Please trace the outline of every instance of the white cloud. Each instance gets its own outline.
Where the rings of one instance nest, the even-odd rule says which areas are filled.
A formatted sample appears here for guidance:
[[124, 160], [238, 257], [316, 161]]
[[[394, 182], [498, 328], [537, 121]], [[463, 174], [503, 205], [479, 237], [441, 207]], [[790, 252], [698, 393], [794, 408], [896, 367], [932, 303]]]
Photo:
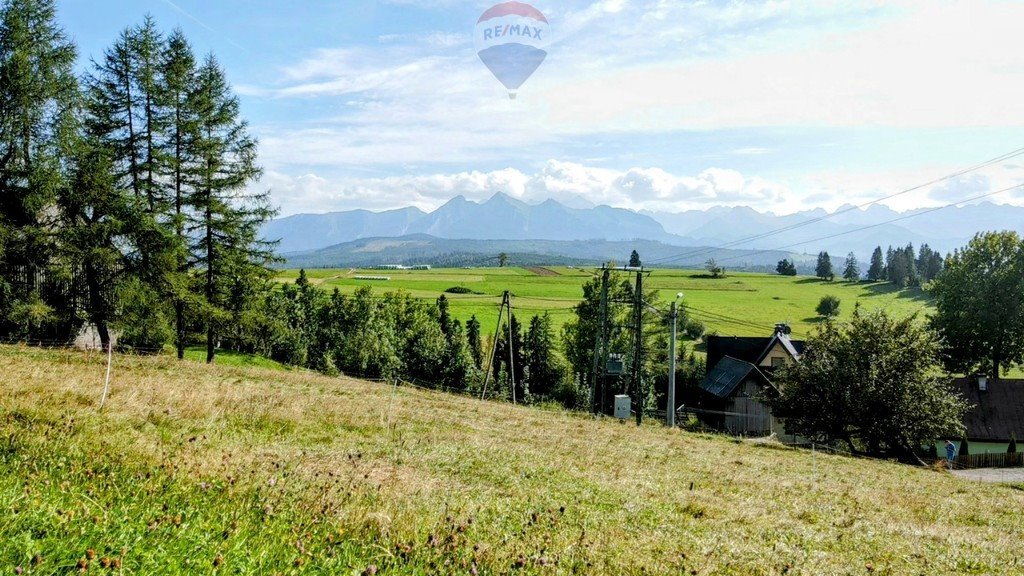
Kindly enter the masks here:
[[283, 215], [305, 212], [339, 211], [360, 208], [378, 210], [415, 206], [429, 211], [458, 195], [481, 202], [499, 191], [527, 202], [537, 203], [550, 198], [569, 203], [582, 199], [596, 205], [605, 204], [623, 208], [674, 211], [722, 205], [750, 204], [765, 207], [785, 199], [789, 193], [785, 186], [757, 178], [748, 178], [733, 170], [710, 168], [695, 176], [680, 177], [655, 168], [633, 168], [622, 172], [552, 160], [532, 175], [511, 168], [488, 172], [472, 171], [449, 174], [394, 176], [375, 178], [341, 178], [332, 180], [313, 174], [292, 177], [270, 170], [256, 186], [260, 189], [270, 188], [274, 201], [281, 207]]
[[[629, 145], [650, 134], [769, 127], [899, 128], [907, 131], [988, 126], [1024, 127], [1024, 37], [1016, 29], [1024, 17], [1024, 3], [957, 0], [939, 3], [910, 0], [899, 2], [677, 2], [670, 0], [610, 0], [583, 3], [569, 0], [541, 7], [559, 35], [546, 62], [512, 103], [473, 52], [466, 28], [386, 36], [371, 46], [324, 48], [279, 71], [276, 81], [239, 88], [240, 93], [313, 112], [291, 123], [256, 126], [269, 185], [287, 213], [412, 205], [431, 210], [458, 193], [479, 201], [500, 190], [527, 201], [584, 198], [591, 202], [638, 209], [669, 210], [743, 204], [784, 213], [819, 205], [830, 208], [867, 201], [952, 171], [950, 166], [928, 160], [927, 132], [921, 132], [921, 157], [912, 169], [898, 159], [871, 169], [843, 170], [843, 157], [828, 161], [839, 169], [787, 169], [785, 177], [764, 178], [718, 167], [679, 176], [657, 167], [627, 167], [645, 160], [627, 160]], [[715, 164], [746, 160], [764, 165], [790, 146], [784, 141], [775, 148], [745, 145], [715, 157]], [[903, 196], [888, 203], [895, 208], [910, 208], [956, 200], [956, 191], [942, 189]], [[994, 190], [1024, 181], [1024, 169], [1007, 168], [986, 174]], [[562, 156], [568, 142], [581, 157], [595, 157], [621, 171], [547, 159]], [[598, 135], [621, 138], [621, 153], [586, 146]], [[511, 169], [487, 173], [465, 169], [481, 165], [539, 166], [529, 173]], [[453, 4], [444, 0], [392, 0], [427, 8]]]
[[[273, 201], [282, 208], [282, 215], [358, 209], [382, 210], [413, 206], [429, 212], [458, 195], [473, 201], [484, 201], [499, 191], [529, 203], [538, 203], [550, 198], [575, 206], [582, 200], [595, 205], [606, 205], [637, 210], [672, 212], [721, 206], [749, 206], [758, 210], [784, 214], [819, 207], [833, 210], [843, 205], [868, 203], [934, 180], [943, 173], [938, 169], [890, 171], [873, 173], [833, 172], [805, 175], [792, 182], [775, 181], [713, 166], [694, 175], [677, 175], [658, 168], [635, 167], [622, 171], [551, 159], [531, 174], [512, 168], [487, 172], [477, 171], [377, 177], [329, 177], [308, 173], [293, 177], [277, 171], [268, 171], [256, 188], [271, 190]], [[899, 211], [959, 202], [989, 192], [1024, 184], [1024, 168], [1006, 165], [988, 167], [981, 171], [939, 182], [883, 202]], [[987, 200], [1024, 206], [1024, 198], [1019, 189], [990, 196]]]

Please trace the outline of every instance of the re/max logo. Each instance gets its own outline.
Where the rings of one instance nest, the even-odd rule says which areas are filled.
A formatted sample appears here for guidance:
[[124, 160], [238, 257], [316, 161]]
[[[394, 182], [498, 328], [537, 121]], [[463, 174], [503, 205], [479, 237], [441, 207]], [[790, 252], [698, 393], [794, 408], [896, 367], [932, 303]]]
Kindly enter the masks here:
[[525, 25], [511, 24], [503, 26], [497, 26], [483, 30], [483, 34], [484, 40], [490, 40], [510, 36], [515, 36], [532, 38], [536, 40], [541, 40], [542, 29]]

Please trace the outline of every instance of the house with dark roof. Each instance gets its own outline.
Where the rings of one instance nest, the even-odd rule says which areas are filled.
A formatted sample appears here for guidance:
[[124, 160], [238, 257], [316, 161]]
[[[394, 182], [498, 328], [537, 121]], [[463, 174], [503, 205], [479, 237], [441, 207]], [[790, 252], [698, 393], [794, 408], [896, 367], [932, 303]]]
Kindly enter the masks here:
[[[955, 393], [964, 398], [970, 407], [965, 416], [964, 421], [970, 454], [993, 453], [1005, 453], [1011, 439], [1024, 440], [1024, 379], [1001, 379], [997, 380], [969, 378], [955, 379], [952, 384]], [[959, 439], [953, 439], [960, 450]]]
[[707, 374], [699, 386], [699, 395], [693, 408], [702, 422], [709, 427], [739, 435], [764, 435], [783, 432], [781, 424], [772, 414], [765, 401], [767, 397], [778, 393], [770, 378], [777, 368], [799, 361], [805, 342], [790, 339], [788, 325], [778, 324], [772, 337], [733, 337], [709, 336], [707, 343]]

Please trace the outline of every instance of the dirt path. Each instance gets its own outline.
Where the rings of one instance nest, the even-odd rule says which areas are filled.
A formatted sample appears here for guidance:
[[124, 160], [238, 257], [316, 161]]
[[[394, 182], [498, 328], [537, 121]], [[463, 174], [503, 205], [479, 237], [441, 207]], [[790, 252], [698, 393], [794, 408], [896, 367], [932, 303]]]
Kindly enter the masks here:
[[1024, 468], [980, 468], [978, 469], [956, 470], [951, 473], [962, 479], [985, 482], [1005, 483], [1012, 482], [1024, 482]]
[[555, 276], [561, 276], [558, 272], [542, 267], [530, 267], [526, 269], [538, 276], [550, 277]]

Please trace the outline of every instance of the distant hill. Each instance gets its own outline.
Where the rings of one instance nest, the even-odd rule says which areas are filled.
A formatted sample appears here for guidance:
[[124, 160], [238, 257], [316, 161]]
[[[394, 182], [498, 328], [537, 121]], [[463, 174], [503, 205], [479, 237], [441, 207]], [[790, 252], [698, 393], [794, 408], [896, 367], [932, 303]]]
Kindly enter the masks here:
[[[944, 254], [962, 246], [979, 231], [1012, 230], [1024, 233], [1024, 208], [983, 202], [961, 207], [954, 207], [930, 212], [924, 208], [901, 213], [881, 205], [873, 205], [865, 209], [854, 209], [850, 206], [841, 206], [832, 217], [823, 208], [784, 215], [758, 212], [748, 207], [717, 207], [703, 211], [695, 210], [678, 213], [642, 212], [660, 223], [669, 234], [683, 239], [684, 243], [717, 245], [764, 234], [773, 233], [761, 239], [735, 246], [742, 248], [775, 248], [782, 247], [801, 252], [829, 251], [833, 256], [842, 256], [851, 251], [865, 258], [875, 246], [898, 246], [913, 243], [916, 248], [925, 243]], [[791, 228], [782, 232], [772, 233], [785, 228]]]
[[511, 265], [525, 266], [540, 265], [592, 265], [610, 261], [625, 263], [632, 250], [637, 250], [646, 262], [656, 265], [659, 259], [673, 259], [666, 266], [678, 267], [682, 266], [699, 267], [709, 258], [720, 260], [727, 268], [754, 270], [774, 269], [777, 262], [783, 258], [795, 259], [799, 264], [810, 264], [811, 257], [784, 252], [766, 252], [693, 248], [684, 248], [650, 240], [610, 241], [606, 240], [507, 240], [445, 239], [422, 234], [392, 238], [385, 237], [361, 239], [318, 250], [287, 254], [281, 267], [298, 268], [368, 267], [385, 264], [426, 264], [446, 267], [495, 265], [499, 254], [507, 253]]
[[360, 238], [380, 236], [398, 236], [407, 234], [412, 223], [424, 217], [425, 213], [417, 208], [412, 207], [382, 212], [372, 212], [365, 210], [359, 210], [321, 214], [301, 214], [271, 221], [263, 228], [263, 237], [269, 239], [281, 239], [277, 250], [282, 253], [311, 250]]
[[[639, 238], [685, 246], [686, 240], [669, 235], [659, 223], [649, 216], [625, 209], [602, 206], [573, 208], [553, 200], [529, 205], [500, 192], [484, 202], [478, 204], [458, 195], [436, 210], [428, 214], [414, 208], [375, 213], [363, 210], [313, 215], [309, 214], [291, 216], [269, 222], [263, 231], [264, 238], [281, 241], [278, 250], [283, 253], [311, 250], [363, 238], [380, 237], [398, 237], [413, 234], [428, 234], [436, 238], [490, 240], [587, 240], [597, 238], [605, 240], [627, 240]], [[575, 203], [584, 207], [582, 200]]]
[[[286, 253], [315, 250], [360, 239], [394, 237], [424, 234], [440, 239], [586, 241], [594, 239], [613, 241], [644, 239], [678, 247], [719, 246], [749, 250], [779, 249], [786, 252], [814, 253], [825, 249], [839, 258], [852, 251], [864, 260], [876, 246], [928, 245], [944, 254], [964, 245], [978, 231], [1011, 229], [1024, 233], [1024, 208], [984, 203], [929, 212], [925, 208], [900, 214], [880, 204], [833, 215], [820, 208], [782, 216], [745, 207], [720, 207], [676, 213], [640, 212], [619, 208], [589, 205], [584, 198], [574, 198], [571, 206], [552, 200], [530, 205], [500, 192], [484, 202], [473, 202], [459, 195], [428, 214], [414, 207], [381, 212], [359, 211], [296, 215], [272, 221], [264, 227], [263, 236], [268, 239], [280, 239], [279, 252]], [[754, 241], [735, 243], [756, 236]]]

